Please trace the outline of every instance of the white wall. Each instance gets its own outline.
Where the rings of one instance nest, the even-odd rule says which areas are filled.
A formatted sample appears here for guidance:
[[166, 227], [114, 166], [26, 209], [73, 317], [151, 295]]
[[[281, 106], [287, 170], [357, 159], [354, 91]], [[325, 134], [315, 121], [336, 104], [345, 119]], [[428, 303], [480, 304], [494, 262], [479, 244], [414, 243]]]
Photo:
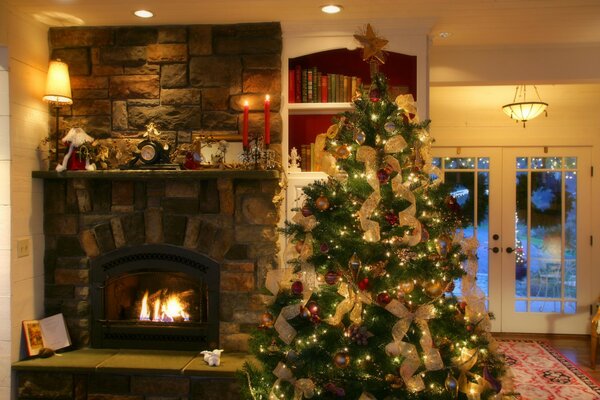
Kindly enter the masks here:
[[[44, 88], [48, 60], [47, 27], [27, 18], [15, 15], [0, 6], [0, 44], [7, 46], [0, 49], [0, 317], [8, 323], [0, 324], [0, 399], [9, 399], [12, 389], [10, 368], [11, 362], [20, 359], [21, 331], [21, 320], [43, 317], [43, 256], [44, 248], [42, 207], [43, 203], [42, 182], [32, 180], [31, 171], [40, 169], [36, 148], [48, 130], [48, 108], [41, 100]], [[27, 257], [17, 258], [16, 245], [18, 239], [29, 240], [30, 253]]]

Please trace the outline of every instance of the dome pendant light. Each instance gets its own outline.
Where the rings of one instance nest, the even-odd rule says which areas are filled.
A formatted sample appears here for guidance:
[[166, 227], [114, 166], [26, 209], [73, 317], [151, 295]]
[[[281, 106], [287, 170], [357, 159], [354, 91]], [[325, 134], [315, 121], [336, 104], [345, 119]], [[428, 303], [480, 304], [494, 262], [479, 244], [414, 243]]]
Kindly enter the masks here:
[[526, 85], [521, 85], [516, 88], [514, 99], [512, 103], [507, 104], [502, 107], [504, 113], [517, 122], [523, 122], [523, 126], [524, 128], [527, 121], [537, 117], [542, 113], [547, 114], [548, 103], [542, 102], [536, 87], [537, 86], [533, 86], [537, 97], [537, 101], [528, 101], [526, 97]]

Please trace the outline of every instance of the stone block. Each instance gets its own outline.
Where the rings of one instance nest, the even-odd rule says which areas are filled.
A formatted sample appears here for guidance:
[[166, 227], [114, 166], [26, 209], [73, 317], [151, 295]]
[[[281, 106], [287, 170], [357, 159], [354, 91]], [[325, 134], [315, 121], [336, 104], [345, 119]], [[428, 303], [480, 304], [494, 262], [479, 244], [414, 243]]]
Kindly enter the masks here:
[[147, 48], [147, 59], [148, 63], [163, 63], [186, 62], [188, 58], [188, 53], [187, 44], [150, 44]]
[[119, 65], [111, 65], [93, 64], [92, 67], [92, 74], [95, 76], [105, 76], [122, 75], [124, 72], [123, 66]]
[[248, 250], [246, 245], [238, 244], [233, 244], [224, 256], [225, 260], [244, 260], [248, 258]]
[[221, 321], [232, 322], [233, 320], [234, 313], [238, 310], [244, 307], [248, 303], [249, 299], [249, 293], [242, 293], [232, 292], [225, 294], [221, 294], [220, 298], [219, 307], [219, 317]]
[[174, 180], [165, 182], [165, 197], [174, 198], [197, 198], [199, 191], [198, 184], [194, 181], [189, 181]]
[[70, 299], [74, 298], [74, 285], [70, 284], [47, 284], [44, 289], [44, 293], [45, 297], [50, 298], [57, 298]]
[[51, 59], [54, 60], [59, 59], [64, 62], [69, 66], [69, 76], [84, 75], [90, 75], [91, 69], [91, 62], [89, 50], [87, 48], [79, 47], [81, 48], [76, 48], [54, 49], [51, 54]]
[[92, 205], [89, 190], [85, 189], [77, 189], [76, 192], [77, 200], [79, 208], [79, 212], [82, 213], [86, 213], [92, 210]]
[[241, 243], [268, 242], [276, 242], [277, 238], [277, 233], [276, 228], [268, 226], [244, 225], [237, 225], [235, 233], [235, 241]]
[[224, 262], [221, 266], [221, 272], [242, 273], [253, 273], [255, 270], [255, 265], [251, 262]]
[[188, 44], [189, 48], [189, 54], [193, 56], [199, 56], [208, 55], [212, 54], [212, 27], [209, 25], [198, 25], [196, 26], [192, 26], [188, 28], [189, 32]]
[[[232, 95], [229, 99], [229, 108], [235, 111], [242, 112], [243, 108], [244, 102], [248, 101], [249, 109], [250, 113], [250, 117], [259, 117], [264, 115], [264, 110], [265, 94], [257, 94], [245, 93], [243, 94]], [[279, 103], [280, 95], [270, 97], [271, 110], [279, 107]], [[241, 117], [240, 122], [241, 124]]]
[[115, 249], [116, 247], [112, 232], [110, 223], [106, 223], [99, 225], [94, 228], [94, 232], [96, 239], [97, 243], [101, 253], [104, 254]]
[[198, 242], [196, 244], [198, 250], [204, 253], [208, 253], [212, 246], [214, 242], [216, 233], [217, 233], [217, 229], [214, 225], [206, 223], [202, 223], [200, 227], [198, 238]]
[[131, 376], [123, 375], [100, 373], [95, 373], [90, 375], [89, 384], [89, 392], [95, 394], [129, 394]]
[[165, 243], [166, 243], [178, 246], [182, 246], [184, 242], [186, 230], [187, 217], [183, 216], [173, 215], [165, 215], [163, 221], [164, 239]]
[[108, 88], [108, 77], [103, 77], [95, 76], [91, 77], [81, 76], [72, 76], [70, 79], [71, 87], [73, 90], [80, 89], [104, 89]]
[[[151, 107], [160, 105], [160, 100], [161, 99], [158, 98], [154, 99], [127, 99], [127, 102], [128, 106], [136, 106]], [[145, 128], [144, 126], [144, 130], [145, 132]]]
[[242, 57], [242, 61], [244, 69], [274, 69], [281, 70], [281, 58], [279, 54], [260, 54], [258, 55], [245, 55]]
[[234, 130], [238, 129], [238, 113], [231, 113], [220, 111], [206, 111], [202, 113], [202, 128], [208, 130]]
[[237, 93], [241, 92], [242, 83], [241, 78], [242, 72], [241, 59], [237, 56], [208, 56], [204, 57], [192, 57], [189, 62], [189, 72], [190, 82], [192, 86], [201, 87], [229, 87], [231, 93]]
[[112, 181], [112, 196], [111, 205], [132, 205], [134, 201], [134, 183], [131, 181]]
[[83, 249], [79, 240], [76, 236], [57, 236], [56, 245], [56, 251], [58, 255], [63, 256], [81, 256], [85, 255]]
[[222, 341], [221, 346], [228, 349], [233, 352], [248, 352], [249, 350], [248, 342], [250, 338], [250, 334], [246, 333], [239, 333], [225, 336]]
[[43, 399], [68, 400], [72, 399], [73, 387], [73, 378], [72, 374], [66, 373], [44, 372], [30, 372], [20, 371], [17, 375], [17, 390], [19, 399]]
[[81, 115], [111, 115], [111, 105], [110, 100], [89, 99], [87, 100], [80, 100], [74, 103], [72, 107], [72, 115], [78, 116]]
[[126, 245], [126, 239], [121, 220], [120, 218], [114, 217], [116, 218], [111, 218], [110, 222], [111, 226], [111, 230], [113, 234], [113, 238], [114, 242], [116, 248], [120, 248]]
[[112, 65], [113, 64], [125, 66], [139, 66], [146, 63], [147, 51], [146, 46], [122, 46], [118, 47], [109, 47], [100, 49], [100, 60], [102, 64]]
[[66, 183], [66, 181], [52, 180], [44, 180], [44, 211], [45, 215], [54, 214], [60, 214], [65, 212]]
[[80, 232], [79, 237], [82, 247], [85, 253], [89, 257], [95, 257], [100, 255], [100, 250], [93, 231], [91, 230], [85, 230]]
[[109, 94], [112, 99], [130, 99], [134, 98], [149, 99], [159, 98], [159, 79], [158, 75], [130, 75], [128, 76], [117, 76], [111, 77], [110, 82]]
[[[282, 122], [280, 114], [275, 112], [271, 112], [270, 117], [270, 123], [271, 143], [280, 143], [282, 135]], [[249, 131], [264, 131], [264, 113], [250, 113], [249, 118]]]
[[158, 39], [158, 28], [154, 27], [122, 27], [116, 29], [116, 45], [124, 45], [128, 46], [133, 45], [145, 45], [149, 44], [156, 43]]
[[253, 311], [249, 311], [246, 305], [245, 309], [242, 309], [234, 312], [233, 318], [233, 322], [235, 323], [248, 325], [252, 324], [256, 324], [257, 321], [260, 321], [261, 317], [265, 310]]
[[84, 286], [89, 283], [89, 271], [81, 269], [72, 269], [56, 268], [54, 275], [54, 280], [57, 285], [69, 285]]
[[155, 122], [159, 129], [180, 130], [188, 130], [199, 129], [201, 126], [201, 111], [200, 106], [177, 107], [171, 106], [144, 107], [138, 106], [133, 106], [129, 108], [129, 126], [138, 129], [144, 129], [149, 122]]
[[125, 239], [127, 244], [131, 246], [140, 245], [145, 242], [145, 229], [144, 214], [140, 212], [124, 216], [121, 218], [121, 222], [125, 235]]
[[130, 66], [124, 65], [124, 75], [159, 75], [161, 67], [157, 64], [142, 64], [144, 65]]
[[57, 259], [57, 265], [62, 268], [69, 269], [85, 269], [89, 268], [89, 257], [62, 257], [62, 256]]
[[[229, 105], [230, 91], [228, 87], [220, 87], [216, 88], [206, 88], [202, 89], [202, 106], [203, 110], [208, 111], [228, 111]], [[241, 106], [243, 108], [243, 101]], [[240, 111], [244, 109], [241, 107]]]
[[235, 209], [235, 197], [232, 180], [228, 179], [219, 178], [217, 181], [217, 186], [219, 194], [219, 200], [220, 210], [222, 214], [229, 215], [234, 215]]
[[275, 300], [275, 296], [270, 295], [260, 294], [255, 293], [250, 296], [250, 300], [248, 304], [248, 309], [252, 311], [264, 311], [265, 309], [273, 304]]
[[243, 292], [250, 292], [254, 290], [255, 286], [255, 282], [254, 273], [235, 273], [222, 271], [220, 279], [220, 288], [222, 292], [233, 291], [240, 293]]
[[158, 207], [162, 204], [162, 199], [165, 195], [165, 181], [152, 181], [147, 183], [146, 187], [147, 193], [146, 197], [147, 201], [149, 207]]
[[74, 288], [74, 297], [77, 299], [85, 300], [89, 300], [90, 295], [89, 292], [89, 287], [87, 286], [79, 286]]
[[163, 220], [162, 211], [157, 208], [150, 208], [144, 211], [145, 231], [146, 243], [161, 243], [164, 241], [163, 224], [162, 225]]
[[63, 302], [61, 309], [62, 313], [68, 318], [83, 318], [87, 317], [90, 313], [90, 305], [87, 301], [75, 300], [67, 300]]
[[202, 97], [202, 90], [193, 88], [175, 89], [169, 89], [163, 88], [160, 93], [160, 98], [161, 104], [166, 105], [200, 105]]
[[146, 183], [138, 181], [134, 185], [134, 209], [141, 211], [147, 207], [146, 190]]
[[187, 64], [166, 64], [161, 66], [160, 75], [160, 84], [162, 88], [178, 88], [187, 86], [188, 80]]
[[277, 209], [273, 203], [272, 198], [266, 195], [259, 194], [255, 195], [246, 195], [242, 197], [241, 207], [243, 222], [250, 224], [263, 225], [269, 225], [271, 224], [276, 225], [278, 221], [278, 214]]
[[229, 334], [239, 333], [240, 329], [239, 324], [236, 323], [226, 322], [221, 321], [219, 325], [219, 331], [220, 335]]
[[74, 127], [85, 127], [86, 133], [95, 138], [101, 139], [110, 137], [111, 118], [108, 114], [107, 116], [75, 116], [62, 119], [60, 123], [60, 127], [61, 131], [65, 132]]
[[209, 253], [210, 256], [217, 260], [221, 261], [234, 243], [234, 234], [233, 229], [229, 228], [224, 228], [218, 230], [215, 235], [215, 240]]
[[109, 46], [114, 44], [113, 37], [113, 32], [112, 28], [108, 28], [100, 27], [96, 28], [90, 27], [81, 28], [75, 27], [69, 27], [67, 28], [50, 28], [48, 34], [50, 47], [54, 49], [59, 48], [89, 47], [94, 46]]
[[72, 235], [77, 234], [78, 230], [78, 217], [75, 215], [68, 215], [53, 214], [47, 215], [44, 219], [44, 233], [48, 235]]
[[108, 98], [108, 89], [72, 89], [72, 95], [74, 100], [83, 99], [103, 99]]
[[184, 377], [168, 376], [133, 376], [131, 380], [131, 392], [135, 394], [154, 395], [188, 396], [190, 392], [190, 382], [188, 378]]
[[269, 93], [274, 100], [275, 95], [281, 93], [281, 73], [279, 69], [257, 69], [255, 70], [244, 70], [243, 77], [243, 93]]
[[[235, 379], [228, 379], [225, 378], [221, 379], [192, 379], [192, 389], [190, 397], [190, 400], [239, 400], [241, 398], [241, 392], [240, 383]], [[218, 387], [218, 391], [214, 389]]]
[[167, 26], [163, 26], [158, 28], [158, 43], [185, 43], [187, 40], [187, 32], [185, 27], [174, 26], [172, 27]]
[[145, 400], [144, 396], [142, 395], [138, 395], [116, 394], [118, 395], [112, 394], [98, 394], [94, 393], [88, 395], [87, 400]]
[[213, 42], [214, 48], [214, 54], [281, 54], [282, 45], [281, 34], [277, 37], [269, 36], [246, 36], [242, 34], [231, 36], [224, 36], [216, 33], [215, 29], [215, 37]]
[[112, 101], [112, 130], [125, 130], [129, 128], [127, 123], [128, 119], [127, 108], [127, 101]]
[[199, 211], [206, 214], [215, 214], [219, 213], [220, 209], [220, 193], [217, 182], [216, 180], [206, 180], [202, 182], [201, 190], [199, 198]]

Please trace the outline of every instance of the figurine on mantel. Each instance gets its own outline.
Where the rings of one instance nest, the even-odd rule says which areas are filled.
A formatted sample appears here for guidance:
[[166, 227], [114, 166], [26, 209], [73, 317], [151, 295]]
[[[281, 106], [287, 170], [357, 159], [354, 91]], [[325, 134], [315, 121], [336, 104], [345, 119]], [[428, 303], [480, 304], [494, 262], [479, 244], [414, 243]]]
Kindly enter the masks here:
[[96, 168], [95, 164], [90, 163], [90, 157], [89, 150], [85, 145], [94, 141], [94, 138], [90, 137], [82, 128], [71, 128], [67, 134], [62, 138], [62, 142], [69, 146], [68, 152], [64, 156], [62, 164], [58, 164], [56, 167], [56, 171], [61, 172], [67, 170], [95, 170]]
[[300, 166], [300, 157], [298, 156], [297, 149], [293, 146], [290, 153], [289, 164], [289, 172], [299, 172], [301, 171]]
[[221, 353], [225, 350], [219, 349], [215, 349], [212, 351], [203, 351], [200, 353], [204, 355], [204, 361], [210, 366], [219, 366], [220, 364], [220, 359]]

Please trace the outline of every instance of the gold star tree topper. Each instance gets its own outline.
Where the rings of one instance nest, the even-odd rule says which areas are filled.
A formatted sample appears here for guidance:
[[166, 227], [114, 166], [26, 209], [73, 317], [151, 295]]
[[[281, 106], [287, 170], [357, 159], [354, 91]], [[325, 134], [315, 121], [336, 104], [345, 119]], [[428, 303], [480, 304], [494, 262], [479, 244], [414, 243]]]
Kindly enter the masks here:
[[388, 40], [382, 38], [377, 36], [373, 30], [370, 24], [367, 24], [366, 29], [360, 34], [355, 34], [354, 37], [363, 47], [363, 61], [369, 61], [374, 59], [380, 62], [378, 63], [385, 64], [385, 55], [382, 49], [388, 44]]

